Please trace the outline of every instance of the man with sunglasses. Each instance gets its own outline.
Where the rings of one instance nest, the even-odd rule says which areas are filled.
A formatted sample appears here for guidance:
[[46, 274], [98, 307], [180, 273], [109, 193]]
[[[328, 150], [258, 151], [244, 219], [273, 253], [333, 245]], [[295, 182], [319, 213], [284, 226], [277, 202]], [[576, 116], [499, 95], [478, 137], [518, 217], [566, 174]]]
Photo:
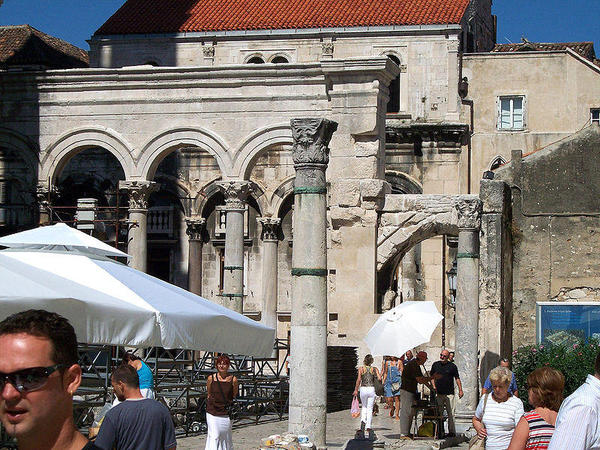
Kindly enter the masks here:
[[81, 383], [82, 371], [78, 364], [77, 339], [73, 328], [67, 319], [57, 314], [41, 310], [28, 310], [11, 316], [0, 322], [0, 419], [7, 433], [16, 438], [19, 450], [90, 450], [96, 448], [76, 429], [73, 418], [73, 395]]
[[455, 427], [453, 411], [454, 385], [454, 379], [458, 387], [458, 394], [459, 398], [463, 398], [463, 390], [457, 367], [453, 362], [449, 361], [449, 357], [450, 353], [447, 349], [443, 349], [440, 354], [440, 361], [436, 361], [432, 366], [431, 370], [431, 374], [434, 378], [432, 382], [436, 392], [436, 400], [441, 413], [446, 408], [448, 419], [448, 436], [455, 436], [456, 431]]

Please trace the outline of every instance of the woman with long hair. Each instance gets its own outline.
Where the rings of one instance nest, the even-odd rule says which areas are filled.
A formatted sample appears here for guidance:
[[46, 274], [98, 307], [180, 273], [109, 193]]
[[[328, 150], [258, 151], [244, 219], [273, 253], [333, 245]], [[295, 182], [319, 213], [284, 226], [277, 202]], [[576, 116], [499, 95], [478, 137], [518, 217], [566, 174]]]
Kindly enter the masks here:
[[518, 423], [509, 446], [508, 450], [528, 450], [533, 449], [540, 450], [547, 449], [554, 431], [558, 411], [562, 402], [565, 379], [561, 371], [548, 367], [541, 367], [530, 373], [527, 378], [528, 394], [529, 403], [535, 408], [531, 411], [525, 413]]
[[385, 369], [382, 373], [383, 375], [382, 382], [384, 386], [384, 395], [389, 406], [390, 410], [390, 417], [392, 417], [396, 420], [399, 420], [400, 406], [400, 387], [402, 368], [402, 362], [396, 356], [391, 356], [387, 362]]
[[371, 425], [373, 414], [373, 407], [376, 395], [375, 394], [375, 376], [381, 381], [381, 377], [379, 371], [376, 367], [372, 367], [373, 359], [372, 355], [367, 354], [364, 359], [364, 365], [359, 367], [358, 374], [353, 395], [357, 396], [360, 392], [361, 407], [361, 425], [360, 430], [364, 433], [366, 431], [369, 438], [374, 440], [374, 433], [372, 432]]
[[230, 413], [230, 408], [234, 399], [238, 394], [238, 381], [236, 377], [228, 373], [230, 366], [230, 359], [225, 355], [220, 355], [216, 361], [217, 373], [209, 376], [207, 382], [207, 423], [208, 429], [205, 450], [229, 450], [233, 449], [232, 431]]

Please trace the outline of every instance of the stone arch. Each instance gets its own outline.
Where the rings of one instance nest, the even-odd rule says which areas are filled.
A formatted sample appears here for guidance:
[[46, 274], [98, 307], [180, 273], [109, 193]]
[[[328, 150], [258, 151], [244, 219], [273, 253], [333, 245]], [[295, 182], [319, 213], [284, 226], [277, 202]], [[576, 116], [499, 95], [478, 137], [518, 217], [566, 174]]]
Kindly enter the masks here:
[[385, 173], [385, 178], [390, 184], [392, 188], [392, 194], [423, 194], [423, 188], [422, 184], [412, 177], [405, 173], [398, 171], [387, 170]]
[[90, 147], [100, 147], [111, 153], [117, 160], [123, 169], [127, 180], [135, 174], [135, 163], [132, 156], [132, 149], [128, 142], [114, 130], [104, 127], [86, 127], [72, 130], [64, 134], [45, 150], [41, 163], [39, 179], [46, 180], [54, 178], [65, 166], [72, 156]]
[[248, 179], [252, 168], [252, 164], [261, 153], [270, 146], [278, 144], [283, 144], [292, 145], [293, 141], [290, 123], [286, 122], [272, 125], [259, 129], [252, 133], [244, 140], [235, 153], [235, 157], [231, 176], [243, 179]]
[[193, 201], [192, 194], [186, 185], [182, 181], [175, 177], [167, 175], [161, 175], [154, 180], [155, 181], [165, 180], [167, 183], [163, 184], [163, 190], [167, 191], [173, 194], [178, 197], [184, 213], [189, 218], [192, 214], [192, 205]]
[[274, 192], [271, 197], [271, 209], [273, 217], [281, 217], [281, 210], [287, 198], [291, 195], [293, 195], [295, 176], [289, 177], [280, 184]]
[[500, 155], [497, 155], [493, 158], [492, 158], [488, 166], [488, 170], [493, 171], [506, 164], [508, 162], [507, 161], [504, 157]]
[[150, 180], [154, 177], [156, 170], [165, 156], [171, 152], [176, 148], [184, 146], [194, 146], [206, 151], [215, 158], [222, 173], [226, 174], [230, 172], [231, 162], [231, 158], [227, 150], [227, 147], [223, 139], [214, 133], [202, 128], [182, 127], [163, 131], [149, 141], [142, 150], [138, 165], [138, 176], [146, 180]]
[[271, 56], [268, 61], [270, 63], [279, 64], [283, 64], [290, 63], [292, 60], [290, 56], [288, 54], [279, 52]]
[[458, 207], [465, 203], [481, 205], [477, 195], [386, 195], [385, 203], [381, 216], [380, 224], [378, 230], [377, 253], [377, 270], [381, 270], [384, 266], [397, 257], [406, 253], [410, 248], [423, 241], [438, 235], [458, 235], [460, 213]]

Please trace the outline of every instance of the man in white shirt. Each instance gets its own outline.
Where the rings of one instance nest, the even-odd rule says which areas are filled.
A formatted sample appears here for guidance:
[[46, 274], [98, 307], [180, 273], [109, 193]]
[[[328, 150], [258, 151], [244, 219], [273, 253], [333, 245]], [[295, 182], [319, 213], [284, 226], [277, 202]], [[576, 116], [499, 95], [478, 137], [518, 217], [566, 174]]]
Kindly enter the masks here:
[[561, 406], [556, 420], [555, 431], [549, 446], [549, 450], [600, 450], [600, 351], [595, 360], [595, 375], [588, 375], [584, 384], [577, 389], [574, 393], [565, 399]]

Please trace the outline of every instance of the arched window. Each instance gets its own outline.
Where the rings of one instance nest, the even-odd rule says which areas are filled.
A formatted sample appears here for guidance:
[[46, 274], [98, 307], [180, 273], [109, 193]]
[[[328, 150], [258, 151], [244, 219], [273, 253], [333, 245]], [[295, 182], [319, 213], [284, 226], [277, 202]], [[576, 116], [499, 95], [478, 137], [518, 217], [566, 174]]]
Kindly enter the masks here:
[[277, 64], [284, 64], [289, 63], [288, 59], [286, 57], [282, 56], [275, 56], [271, 61], [272, 63]]
[[[393, 80], [392, 80], [389, 86], [389, 100], [387, 106], [387, 113], [396, 113], [400, 111], [400, 74]], [[387, 57], [397, 65], [400, 66], [400, 62], [399, 58], [394, 55], [387, 55]]]
[[265, 62], [263, 58], [259, 56], [254, 56], [247, 61], [248, 64], [264, 64]]
[[496, 156], [492, 161], [490, 165], [490, 169], [489, 170], [493, 171], [505, 164], [506, 164], [506, 160], [500, 156]]

